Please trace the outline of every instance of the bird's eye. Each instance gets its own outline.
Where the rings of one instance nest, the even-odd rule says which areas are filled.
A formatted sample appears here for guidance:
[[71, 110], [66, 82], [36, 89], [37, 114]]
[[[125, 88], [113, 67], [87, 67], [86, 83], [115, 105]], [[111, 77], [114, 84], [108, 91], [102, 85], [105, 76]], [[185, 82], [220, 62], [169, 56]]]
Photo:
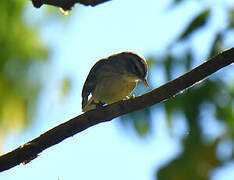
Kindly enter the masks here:
[[134, 66], [134, 71], [137, 72], [138, 70], [137, 66], [135, 64]]
[[134, 64], [132, 68], [134, 75], [135, 73], [138, 77], [140, 74], [140, 73], [137, 66], [135, 65]]

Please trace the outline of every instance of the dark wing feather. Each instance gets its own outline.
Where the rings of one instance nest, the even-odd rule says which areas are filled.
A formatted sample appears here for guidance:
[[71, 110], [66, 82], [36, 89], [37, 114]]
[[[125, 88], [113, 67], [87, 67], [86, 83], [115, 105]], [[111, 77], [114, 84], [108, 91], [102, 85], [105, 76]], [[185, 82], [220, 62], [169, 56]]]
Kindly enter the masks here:
[[107, 59], [101, 59], [103, 60], [99, 60], [91, 69], [87, 77], [83, 87], [82, 94], [82, 107], [83, 109], [86, 105], [88, 101], [88, 98], [89, 94], [93, 92], [96, 86], [97, 80], [97, 76], [98, 72], [105, 63]]

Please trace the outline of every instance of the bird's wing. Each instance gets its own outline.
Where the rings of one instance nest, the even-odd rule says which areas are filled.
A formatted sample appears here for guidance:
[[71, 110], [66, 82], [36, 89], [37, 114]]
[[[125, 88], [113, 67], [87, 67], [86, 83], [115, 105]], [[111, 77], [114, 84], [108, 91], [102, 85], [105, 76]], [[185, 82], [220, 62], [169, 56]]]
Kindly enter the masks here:
[[94, 90], [96, 86], [97, 80], [97, 76], [99, 72], [102, 68], [101, 67], [106, 63], [107, 59], [102, 59], [98, 61], [91, 69], [84, 84], [82, 92], [82, 108], [83, 108], [87, 105], [88, 99], [89, 94], [94, 91]]

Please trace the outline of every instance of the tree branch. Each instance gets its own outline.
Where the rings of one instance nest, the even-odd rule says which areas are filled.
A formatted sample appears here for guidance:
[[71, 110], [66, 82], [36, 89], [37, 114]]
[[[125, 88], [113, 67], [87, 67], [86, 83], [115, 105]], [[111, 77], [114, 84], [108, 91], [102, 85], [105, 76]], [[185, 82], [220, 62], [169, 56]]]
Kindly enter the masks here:
[[92, 110], [78, 116], [70, 120], [51, 129], [38, 137], [27, 143], [10, 152], [0, 156], [0, 172], [11, 168], [21, 163], [26, 163], [35, 158], [45, 149], [54, 145], [62, 141], [67, 138], [72, 136], [90, 127], [99, 123], [109, 121], [118, 116], [136, 111], [145, 108], [174, 96], [178, 93], [187, 88], [197, 83], [213, 73], [224, 67], [234, 63], [234, 47], [223, 52], [200, 65], [189, 72], [147, 93], [129, 100], [125, 100], [108, 105], [102, 108]]
[[64, 10], [71, 10], [72, 6], [73, 7], [75, 3], [79, 3], [87, 6], [95, 6], [102, 3], [109, 1], [111, 0], [31, 0], [33, 4], [34, 7], [39, 8], [43, 5], [45, 4], [55, 6], [63, 9]]

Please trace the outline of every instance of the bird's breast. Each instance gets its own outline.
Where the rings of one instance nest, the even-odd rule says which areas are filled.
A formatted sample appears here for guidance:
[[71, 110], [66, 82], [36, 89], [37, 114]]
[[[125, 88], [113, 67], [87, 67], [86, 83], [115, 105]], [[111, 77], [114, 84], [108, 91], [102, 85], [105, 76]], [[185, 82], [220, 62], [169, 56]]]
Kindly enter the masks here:
[[98, 82], [97, 83], [96, 87], [92, 95], [95, 101], [97, 102], [101, 101], [101, 102], [109, 104], [115, 102], [125, 99], [132, 91], [135, 87], [137, 82], [137, 78], [132, 76], [109, 76], [111, 77], [102, 78], [102, 80]]

